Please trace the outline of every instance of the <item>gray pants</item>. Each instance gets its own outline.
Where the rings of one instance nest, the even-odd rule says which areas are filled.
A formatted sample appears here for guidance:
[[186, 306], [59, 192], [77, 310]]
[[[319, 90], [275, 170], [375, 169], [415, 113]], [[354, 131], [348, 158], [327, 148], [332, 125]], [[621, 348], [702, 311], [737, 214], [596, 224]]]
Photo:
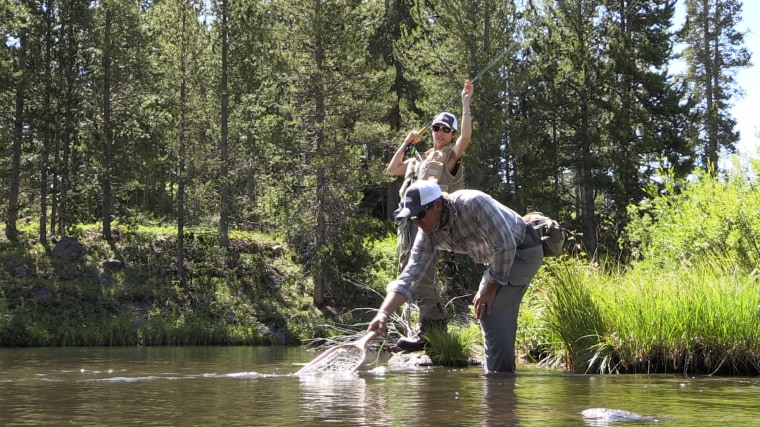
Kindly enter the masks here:
[[[415, 290], [417, 297], [416, 303], [420, 312], [420, 322], [423, 326], [427, 324], [445, 321], [446, 317], [440, 295], [440, 291], [437, 285], [437, 276], [436, 263], [431, 263], [417, 283]], [[398, 234], [397, 247], [401, 265], [402, 271], [410, 259], [411, 247], [419, 228], [415, 226], [409, 221], [405, 221], [398, 225], [397, 236]], [[437, 250], [434, 256], [437, 260]]]
[[[528, 287], [528, 282], [537, 272], [543, 260], [543, 247], [539, 245], [525, 249], [518, 249], [511, 271], [509, 285], [501, 286], [492, 304], [490, 315], [486, 315], [479, 319], [484, 338], [486, 363], [485, 368], [487, 372], [513, 372], [515, 368], [515, 346], [517, 323], [520, 305]], [[522, 285], [512, 285], [513, 276]], [[480, 289], [486, 286], [485, 280], [480, 282]]]

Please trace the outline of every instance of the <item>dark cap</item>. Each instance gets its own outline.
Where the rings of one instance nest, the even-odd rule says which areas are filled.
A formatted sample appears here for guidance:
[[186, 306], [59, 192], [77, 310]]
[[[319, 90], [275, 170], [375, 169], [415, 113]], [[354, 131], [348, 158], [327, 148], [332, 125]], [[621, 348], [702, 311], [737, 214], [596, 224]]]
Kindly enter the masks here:
[[431, 125], [439, 124], [443, 124], [449, 127], [455, 131], [459, 130], [458, 129], [458, 123], [456, 118], [453, 114], [446, 112], [442, 112], [437, 115], [432, 121]]
[[437, 182], [429, 180], [419, 180], [410, 185], [406, 191], [401, 209], [396, 216], [396, 220], [401, 220], [416, 216], [422, 211], [424, 207], [438, 199], [443, 195]]

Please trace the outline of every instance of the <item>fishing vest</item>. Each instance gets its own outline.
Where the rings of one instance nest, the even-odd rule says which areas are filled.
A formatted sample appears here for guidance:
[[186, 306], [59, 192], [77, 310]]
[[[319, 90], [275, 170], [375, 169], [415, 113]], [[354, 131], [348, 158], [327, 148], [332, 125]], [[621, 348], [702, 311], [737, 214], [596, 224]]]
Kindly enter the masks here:
[[447, 168], [448, 161], [452, 153], [453, 146], [450, 144], [438, 150], [430, 150], [425, 153], [425, 158], [421, 160], [416, 159], [409, 163], [405, 174], [405, 178], [400, 190], [399, 195], [403, 199], [406, 190], [409, 185], [416, 180], [432, 180], [437, 182], [442, 192], [450, 193], [464, 188], [463, 167], [460, 160], [457, 164], [456, 170], [453, 175]]

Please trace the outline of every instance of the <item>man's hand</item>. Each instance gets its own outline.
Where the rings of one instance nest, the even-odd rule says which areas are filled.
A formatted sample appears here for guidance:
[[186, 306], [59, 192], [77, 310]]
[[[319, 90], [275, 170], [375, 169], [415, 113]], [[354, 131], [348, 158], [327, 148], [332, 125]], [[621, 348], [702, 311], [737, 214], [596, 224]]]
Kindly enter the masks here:
[[501, 286], [501, 285], [490, 281], [485, 287], [478, 290], [473, 299], [473, 303], [475, 308], [476, 319], [481, 319], [483, 316], [491, 314], [493, 302]]
[[369, 323], [367, 331], [370, 332], [376, 331], [378, 336], [384, 335], [386, 332], [387, 324], [391, 313], [395, 312], [407, 299], [401, 294], [397, 292], [390, 292], [381, 305], [372, 321]]
[[388, 315], [383, 311], [379, 311], [370, 323], [369, 323], [367, 331], [370, 332], [376, 332], [376, 335], [379, 336], [385, 335], [387, 329]]

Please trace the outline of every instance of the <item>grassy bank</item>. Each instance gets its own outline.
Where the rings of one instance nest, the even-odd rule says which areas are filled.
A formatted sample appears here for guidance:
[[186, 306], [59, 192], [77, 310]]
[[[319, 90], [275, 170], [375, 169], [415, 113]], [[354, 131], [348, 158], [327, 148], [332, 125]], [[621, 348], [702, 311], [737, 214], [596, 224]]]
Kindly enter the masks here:
[[[175, 242], [165, 229], [123, 230], [118, 240], [108, 243], [99, 238], [94, 228], [81, 230], [76, 237], [44, 246], [29, 240], [23, 246], [0, 242], [1, 281], [0, 294], [0, 346], [256, 345], [297, 345], [323, 337], [352, 334], [362, 330], [372, 314], [372, 307], [341, 307], [342, 315], [327, 317], [312, 306], [308, 282], [287, 252], [274, 241], [258, 235], [235, 235], [232, 252], [222, 251], [212, 237], [197, 232], [187, 243], [187, 281], [182, 285], [176, 273]], [[756, 271], [737, 268], [734, 262], [683, 263], [680, 268], [664, 268], [656, 263], [646, 263], [624, 270], [603, 269], [589, 262], [565, 258], [547, 259], [525, 298], [521, 311], [517, 347], [520, 353], [548, 368], [587, 373], [703, 373], [760, 375], [760, 302]], [[482, 337], [469, 309], [461, 298], [474, 290], [444, 282], [444, 290], [452, 302], [447, 307], [453, 319], [448, 334], [432, 336], [429, 352], [436, 364], [463, 365], [482, 358]], [[409, 333], [417, 318], [413, 309], [396, 315], [390, 339]], [[375, 244], [386, 266], [392, 266], [391, 237]], [[386, 270], [375, 272], [384, 284], [394, 273]], [[62, 244], [70, 246], [68, 252], [55, 251]]]
[[629, 248], [632, 259], [623, 266], [617, 262], [602, 266], [574, 260], [547, 263], [528, 300], [529, 311], [523, 317], [529, 332], [534, 330], [535, 342], [524, 341], [549, 366], [562, 366], [577, 372], [605, 373], [616, 372], [652, 372], [746, 375], [760, 375], [760, 295], [758, 291], [760, 255], [760, 191], [753, 180], [760, 168], [755, 163], [753, 174], [737, 169], [717, 179], [702, 173], [685, 182], [676, 182], [666, 174], [659, 185], [649, 185], [647, 198], [639, 205], [629, 208], [632, 219], [621, 245]]
[[79, 227], [71, 236], [59, 241], [52, 239], [46, 246], [33, 241], [33, 231], [26, 234], [22, 244], [0, 243], [0, 346], [82, 346], [282, 344], [299, 344], [303, 338], [324, 332], [314, 325], [324, 323], [316, 311], [311, 308], [306, 289], [308, 282], [289, 258], [288, 249], [260, 235], [238, 233], [232, 236], [230, 252], [219, 248], [213, 233], [196, 230], [186, 235], [185, 252], [186, 280], [181, 281], [177, 274], [176, 241], [170, 229], [138, 227], [116, 229], [117, 239], [108, 243], [98, 236], [97, 227]]
[[760, 295], [757, 291], [757, 275], [735, 270], [730, 266], [707, 262], [670, 272], [637, 270], [622, 274], [610, 274], [592, 266], [571, 262], [552, 267], [556, 280], [544, 290], [547, 356], [543, 361], [546, 365], [567, 367], [576, 372], [607, 373], [695, 373], [741, 375], [760, 375]]

